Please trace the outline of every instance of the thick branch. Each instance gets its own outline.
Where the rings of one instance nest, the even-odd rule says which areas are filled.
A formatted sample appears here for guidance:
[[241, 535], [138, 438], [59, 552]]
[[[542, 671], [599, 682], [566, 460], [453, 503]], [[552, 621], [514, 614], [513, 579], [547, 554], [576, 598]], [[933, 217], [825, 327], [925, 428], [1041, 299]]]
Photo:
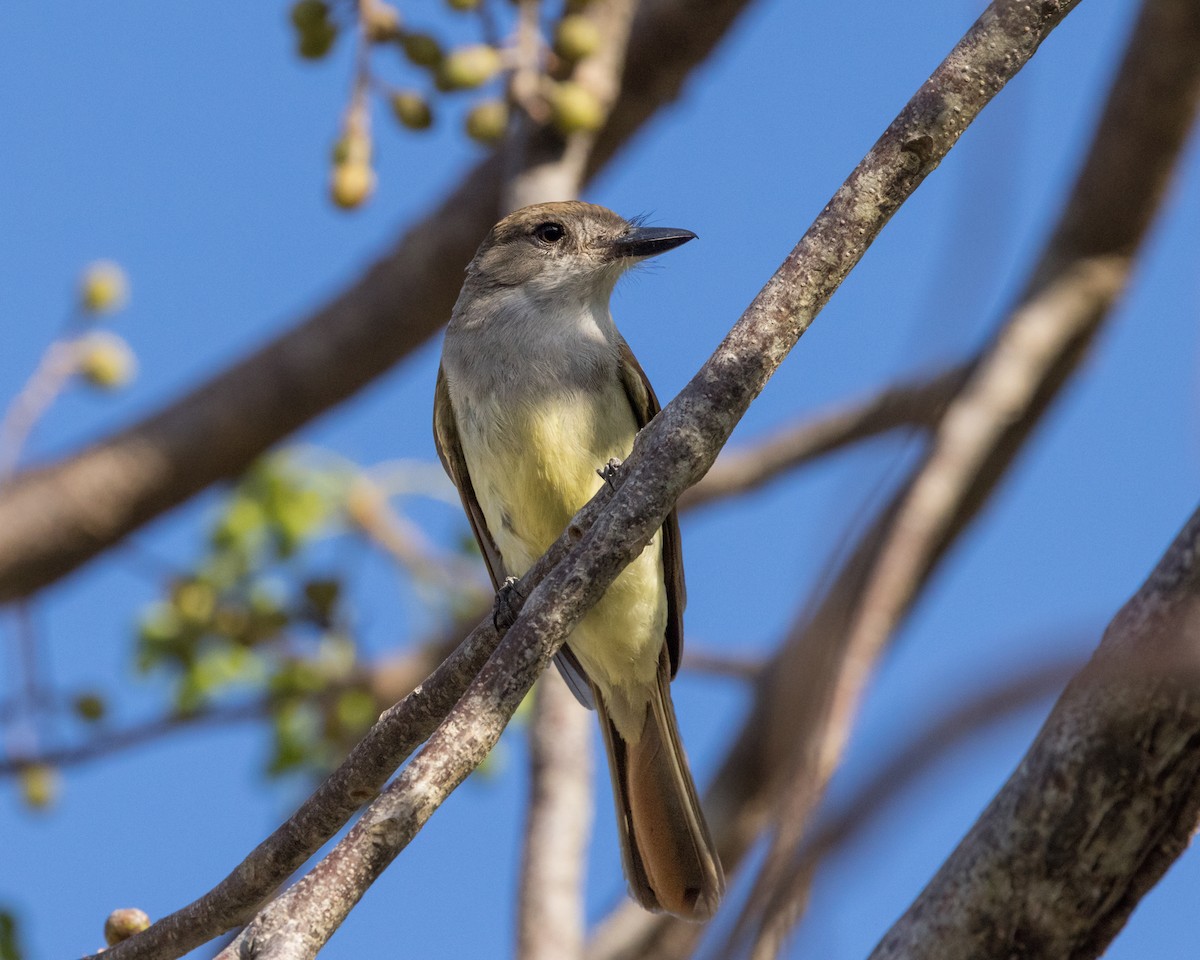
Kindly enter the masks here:
[[1007, 958], [1019, 954], [1082, 960], [1101, 955], [1138, 903], [1188, 845], [1200, 819], [1200, 657], [1200, 514], [1197, 510], [1142, 588], [1112, 621], [1092, 662], [1069, 686], [1016, 771], [926, 889], [871, 955], [878, 960], [901, 958]]
[[571, 546], [566, 556], [530, 594], [519, 618], [462, 699], [404, 772], [392, 783], [330, 855], [258, 917], [227, 950], [228, 956], [312, 957], [382, 870], [407, 844], [444, 799], [493, 746], [514, 709], [579, 619], [654, 535], [684, 489], [705, 472], [754, 397], [897, 208], [937, 164], [986, 103], [1023, 64], [1075, 3], [1041, 3], [1037, 8], [1006, 0], [993, 3], [873, 148], [687, 388], [644, 430], [610, 491], [604, 488], [564, 533], [558, 547]]
[[[0, 603], [31, 594], [88, 561], [142, 525], [215, 482], [235, 476], [272, 444], [354, 393], [426, 341], [448, 317], [466, 265], [481, 237], [498, 217], [503, 159], [494, 156], [470, 172], [456, 191], [353, 284], [301, 324], [158, 413], [64, 461], [25, 473], [0, 493]], [[621, 94], [587, 161], [586, 176], [593, 176], [656, 111], [676, 96], [687, 78], [717, 44], [749, 0], [711, 0], [701, 17], [688, 0], [651, 0], [640, 5], [624, 67]]]

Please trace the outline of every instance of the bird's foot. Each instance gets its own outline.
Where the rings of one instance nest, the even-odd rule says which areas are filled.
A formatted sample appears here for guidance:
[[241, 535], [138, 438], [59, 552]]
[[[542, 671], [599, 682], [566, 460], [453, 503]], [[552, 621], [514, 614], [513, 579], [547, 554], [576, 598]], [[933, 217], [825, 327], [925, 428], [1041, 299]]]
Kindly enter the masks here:
[[596, 472], [611, 489], [615, 489], [614, 481], [619, 469], [622, 464], [622, 460], [614, 457]]
[[516, 619], [521, 605], [525, 599], [517, 588], [519, 582], [517, 577], [509, 576], [497, 590], [492, 615], [493, 623], [497, 630], [503, 631], [508, 629]]

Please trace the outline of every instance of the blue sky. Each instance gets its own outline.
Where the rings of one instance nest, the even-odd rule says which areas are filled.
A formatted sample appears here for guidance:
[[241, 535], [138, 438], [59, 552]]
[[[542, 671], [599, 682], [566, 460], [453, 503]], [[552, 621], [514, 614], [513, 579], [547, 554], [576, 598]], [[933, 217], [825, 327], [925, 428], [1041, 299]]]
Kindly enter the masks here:
[[[33, 457], [59, 456], [150, 411], [282, 328], [353, 278], [405, 223], [424, 212], [479, 154], [449, 122], [428, 137], [405, 135], [377, 111], [379, 190], [370, 207], [348, 216], [325, 201], [326, 160], [350, 82], [346, 45], [318, 66], [296, 61], [285, 4], [55, 4], [7, 0], [0, 52], [0, 401], [19, 389], [70, 307], [79, 268], [100, 256], [119, 260], [131, 276], [133, 300], [115, 324], [139, 354], [141, 373], [131, 390], [109, 398], [72, 390], [42, 423], [30, 447]], [[843, 799], [913, 729], [1001, 674], [1073, 651], [1083, 656], [1192, 511], [1200, 488], [1196, 367], [1200, 310], [1200, 161], [1194, 141], [1124, 301], [1082, 372], [1024, 453], [1009, 482], [952, 556], [879, 672], [831, 800]], [[615, 316], [664, 400], [686, 382], [873, 141], [983, 7], [960, 0], [848, 5], [759, 2], [674, 106], [661, 114], [589, 190], [586, 198], [701, 237], [623, 284], [614, 300]], [[1135, 7], [1129, 0], [1089, 0], [1070, 16], [885, 231], [744, 420], [735, 444], [912, 370], [931, 369], [980, 343], [1015, 295], [1078, 165]], [[264, 733], [241, 728], [183, 736], [66, 773], [61, 801], [48, 815], [27, 812], [10, 786], [0, 796], [0, 900], [22, 913], [32, 957], [72, 957], [100, 945], [103, 917], [115, 906], [138, 905], [157, 917], [191, 900], [225, 874], [301, 798], [294, 789], [263, 780]], [[689, 643], [745, 653], [770, 649], [823, 569], [841, 530], [863, 516], [906, 452], [894, 438], [852, 451], [742, 501], [686, 519]], [[329, 957], [391, 955], [401, 935], [416, 956], [502, 955], [512, 940], [512, 890], [525, 785], [521, 738], [508, 736], [499, 776], [463, 787], [372, 890], [326, 950]], [[823, 874], [790, 956], [863, 957], [930, 876], [1017, 762], [1045, 712], [1029, 710], [955, 751], [891, 805]], [[123, 548], [47, 591], [34, 608], [45, 662], [62, 685], [123, 686], [118, 720], [147, 716], [164, 696], [159, 684], [131, 678], [131, 621], [158, 586]], [[428, 423], [438, 344], [434, 343], [299, 436], [363, 463], [435, 458]], [[1198, 861], [1187, 854], [1139, 909], [1109, 956], [1190, 957]], [[703, 783], [735, 728], [745, 700], [730, 681], [684, 676], [675, 688], [685, 739]], [[381, 655], [421, 625], [427, 616], [382, 563], [365, 564], [358, 588], [367, 650]], [[184, 562], [195, 556], [217, 496], [210, 493], [135, 536], [140, 548]], [[606, 784], [599, 787], [588, 914], [599, 918], [623, 891]], [[465, 528], [451, 508], [419, 505], [415, 514], [441, 537]], [[402, 5], [413, 21], [445, 22], [437, 7]], [[3, 695], [14, 682], [4, 619]]]

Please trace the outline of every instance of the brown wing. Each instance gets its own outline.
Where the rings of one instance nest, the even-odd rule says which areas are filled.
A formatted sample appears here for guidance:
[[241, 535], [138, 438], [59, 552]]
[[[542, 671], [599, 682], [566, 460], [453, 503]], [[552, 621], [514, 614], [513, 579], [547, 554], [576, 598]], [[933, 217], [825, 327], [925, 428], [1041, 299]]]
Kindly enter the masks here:
[[500, 553], [489, 533], [484, 515], [473, 488], [459, 436], [455, 417], [444, 372], [440, 366], [436, 383], [433, 422], [433, 430], [436, 449], [444, 468], [457, 489], [489, 572], [494, 587], [497, 591], [507, 576]]
[[[662, 551], [668, 606], [666, 641], [670, 662], [670, 674], [673, 679], [678, 670], [683, 647], [683, 613], [687, 602], [682, 559], [681, 542], [677, 511], [672, 510], [663, 524], [663, 544]], [[627, 343], [622, 339], [619, 344], [622, 382], [634, 412], [640, 430], [660, 411], [661, 407], [647, 378]]]

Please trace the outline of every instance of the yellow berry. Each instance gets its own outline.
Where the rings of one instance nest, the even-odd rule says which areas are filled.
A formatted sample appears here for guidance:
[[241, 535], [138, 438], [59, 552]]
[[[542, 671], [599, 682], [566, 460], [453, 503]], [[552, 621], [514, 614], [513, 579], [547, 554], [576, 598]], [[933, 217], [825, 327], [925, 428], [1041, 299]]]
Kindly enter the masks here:
[[112, 946], [150, 927], [150, 919], [146, 913], [136, 908], [126, 908], [113, 911], [106, 920], [104, 928], [104, 936], [108, 945]]
[[482, 85], [492, 78], [502, 67], [502, 59], [498, 50], [487, 44], [476, 44], [456, 49], [446, 56], [439, 67], [437, 77], [439, 88], [449, 90], [474, 88]]
[[124, 306], [128, 299], [128, 282], [124, 271], [117, 263], [110, 261], [98, 261], [89, 265], [83, 273], [80, 284], [80, 302], [83, 309], [91, 313], [101, 313], [114, 311]]
[[565, 60], [572, 63], [590, 56], [599, 48], [601, 36], [598, 26], [589, 18], [578, 14], [572, 14], [564, 17], [557, 26], [554, 38], [554, 51]]
[[136, 374], [137, 363], [135, 355], [124, 339], [108, 331], [98, 331], [81, 338], [78, 344], [77, 367], [79, 375], [92, 385], [107, 390], [117, 389], [128, 384]]
[[499, 141], [504, 135], [508, 122], [508, 107], [502, 100], [486, 100], [473, 107], [466, 116], [465, 125], [468, 136], [480, 143], [490, 145]]
[[432, 67], [438, 65], [442, 58], [441, 46], [435, 38], [427, 34], [421, 33], [405, 33], [401, 39], [401, 46], [407, 58], [417, 66]]
[[331, 180], [331, 196], [335, 204], [343, 209], [353, 209], [364, 203], [372, 195], [375, 185], [375, 173], [367, 163], [359, 161], [350, 161], [335, 165]]
[[597, 97], [583, 86], [575, 82], [568, 81], [556, 85], [550, 98], [554, 123], [563, 134], [598, 130], [602, 125], [605, 118], [604, 111]]
[[60, 787], [59, 773], [55, 768], [41, 763], [32, 763], [22, 768], [19, 775], [22, 798], [27, 806], [35, 810], [43, 810], [51, 806], [57, 799]]
[[432, 111], [428, 102], [421, 94], [411, 91], [398, 91], [391, 96], [390, 103], [394, 114], [400, 123], [409, 129], [420, 130], [429, 128], [433, 121]]

